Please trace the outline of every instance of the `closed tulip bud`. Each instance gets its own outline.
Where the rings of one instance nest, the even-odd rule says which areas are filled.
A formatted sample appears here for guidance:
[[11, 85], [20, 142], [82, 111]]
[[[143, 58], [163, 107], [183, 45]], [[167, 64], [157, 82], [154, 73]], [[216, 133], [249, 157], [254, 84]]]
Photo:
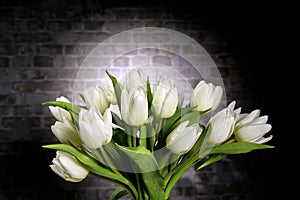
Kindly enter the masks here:
[[208, 85], [205, 81], [201, 80], [198, 84], [192, 93], [190, 105], [192, 107], [196, 106], [195, 111], [205, 111], [209, 109], [212, 109], [209, 111], [212, 111], [216, 109], [219, 105], [220, 104], [223, 92], [222, 87], [218, 86], [214, 86], [212, 83], [208, 83]]
[[106, 96], [106, 94], [102, 88], [98, 86], [93, 86], [91, 87], [90, 87], [85, 91], [83, 93], [84, 98], [87, 108], [95, 107], [101, 114], [104, 114], [105, 110], [110, 106], [110, 102], [108, 100]]
[[[57, 120], [61, 122], [63, 122], [63, 118], [68, 118], [66, 119], [70, 120], [72, 119], [70, 113], [66, 110], [60, 107], [56, 106], [49, 106], [49, 108], [51, 112], [55, 118]], [[57, 98], [56, 97], [56, 101], [60, 101], [70, 103], [70, 101], [66, 98], [62, 96]]]
[[117, 103], [117, 101], [113, 85], [111, 81], [107, 81], [103, 82], [97, 87], [102, 90], [105, 95], [106, 98], [108, 102], [114, 105], [118, 104]]
[[70, 154], [61, 151], [57, 151], [56, 154], [56, 158], [53, 159], [53, 165], [50, 165], [51, 169], [58, 175], [67, 181], [74, 182], [79, 182], [86, 178], [89, 172], [89, 170], [87, 169], [79, 163], [75, 157]]
[[139, 87], [144, 87], [146, 83], [146, 80], [142, 70], [140, 69], [133, 69], [125, 75], [125, 78], [123, 86], [125, 90], [126, 89], [129, 93], [132, 89], [137, 89]]
[[185, 121], [175, 128], [168, 136], [166, 140], [166, 147], [172, 152], [179, 155], [182, 155], [188, 152], [194, 145], [200, 136], [202, 132], [202, 128], [197, 124], [194, 124], [190, 126], [186, 126], [188, 125], [189, 121]]
[[236, 119], [236, 111], [233, 110], [236, 102], [232, 102], [228, 107], [220, 111], [212, 117], [208, 123], [211, 129], [210, 130], [210, 135], [208, 141], [208, 143], [213, 144], [219, 144], [224, 142], [232, 136]]
[[74, 125], [68, 119], [64, 118], [63, 121], [63, 122], [58, 121], [57, 120], [55, 124], [51, 126], [51, 129], [54, 134], [58, 140], [62, 143], [66, 144], [70, 143], [77, 147], [81, 146], [81, 141], [78, 134], [76, 129]]
[[248, 114], [241, 114], [238, 116], [236, 124], [234, 133], [237, 140], [240, 141], [244, 141], [257, 143], [261, 144], [267, 142], [271, 140], [273, 136], [271, 134], [268, 138], [262, 137], [271, 130], [272, 126], [269, 124], [267, 124], [268, 116], [263, 116], [259, 117], [260, 115], [260, 110], [255, 110]]
[[133, 89], [129, 92], [125, 90], [122, 90], [121, 97], [121, 115], [123, 119], [128, 125], [133, 126], [140, 126], [144, 124], [147, 120], [148, 116], [148, 105], [147, 96], [145, 91], [144, 88], [140, 87], [135, 90], [136, 89]]
[[89, 110], [81, 109], [80, 113], [79, 114], [79, 134], [82, 141], [88, 148], [93, 149], [100, 148], [101, 146], [106, 144], [110, 142], [112, 137], [112, 117], [109, 109], [106, 110], [103, 116], [99, 114], [95, 107], [91, 107]]
[[163, 78], [163, 77], [159, 79], [157, 84], [155, 86], [154, 84], [153, 97], [152, 105], [154, 108], [155, 112], [159, 118], [168, 118], [172, 116], [175, 112], [178, 104], [178, 92], [176, 87], [174, 87], [173, 80], [171, 79]]

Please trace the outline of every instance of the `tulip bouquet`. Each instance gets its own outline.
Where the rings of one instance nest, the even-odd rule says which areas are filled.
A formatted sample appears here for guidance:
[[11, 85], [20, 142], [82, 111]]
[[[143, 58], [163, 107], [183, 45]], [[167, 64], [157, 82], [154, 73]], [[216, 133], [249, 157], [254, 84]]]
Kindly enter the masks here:
[[[221, 159], [227, 154], [241, 154], [257, 149], [273, 148], [273, 146], [262, 144], [271, 140], [272, 136], [264, 137], [271, 129], [271, 125], [267, 124], [268, 116], [260, 116], [260, 110], [255, 110], [249, 114], [241, 112], [241, 108], [235, 109], [235, 101], [231, 102], [227, 107], [213, 115], [212, 114], [220, 104], [223, 92], [222, 87], [207, 83], [203, 80], [194, 88], [190, 101], [185, 107], [181, 105], [178, 91], [170, 77], [159, 77], [152, 85], [141, 69], [134, 69], [125, 75], [122, 82], [106, 71], [110, 81], [103, 82], [96, 86], [92, 86], [79, 95], [83, 98], [84, 105], [76, 105], [64, 97], [60, 97], [53, 101], [45, 102], [56, 119], [56, 123], [50, 127], [60, 143], [47, 145], [42, 147], [56, 150], [56, 157], [50, 166], [53, 171], [65, 180], [72, 182], [78, 182], [90, 175], [115, 183], [119, 187], [110, 194], [109, 199], [118, 199], [126, 195], [136, 200], [165, 200], [170, 198], [170, 193], [173, 187], [183, 174], [196, 164], [199, 170]], [[201, 118], [206, 115], [211, 117], [206, 124], [201, 123]]]

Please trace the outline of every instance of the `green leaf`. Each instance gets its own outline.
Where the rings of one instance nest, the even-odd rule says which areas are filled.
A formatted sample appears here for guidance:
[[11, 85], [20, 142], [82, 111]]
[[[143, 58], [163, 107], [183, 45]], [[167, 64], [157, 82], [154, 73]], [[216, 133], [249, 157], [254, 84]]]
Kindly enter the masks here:
[[233, 142], [235, 143], [222, 144], [214, 147], [210, 153], [211, 154], [236, 154], [247, 153], [253, 150], [260, 149], [274, 148], [274, 146], [267, 145], [250, 142]]
[[127, 133], [122, 130], [117, 128], [118, 129], [113, 129], [113, 138], [114, 142], [122, 146], [128, 146], [127, 139], [127, 135], [128, 137]]
[[76, 126], [78, 126], [78, 116], [81, 109], [82, 108], [78, 106], [71, 103], [59, 101], [49, 101], [45, 102], [41, 105], [48, 105], [57, 106], [62, 108], [68, 111], [70, 114]]
[[190, 121], [189, 122], [188, 126], [196, 123], [199, 124], [201, 115], [200, 114], [199, 112], [191, 112], [189, 113], [188, 113], [180, 118], [181, 119], [175, 122], [177, 123], [174, 123], [170, 129], [171, 129], [171, 131], [173, 130], [182, 123], [186, 121]]
[[86, 102], [84, 95], [81, 93], [79, 93], [79, 95], [83, 101], [83, 102], [87, 103]]
[[199, 170], [209, 165], [222, 159], [224, 159], [222, 158], [226, 155], [222, 154], [216, 154], [212, 155], [201, 165], [196, 169]]
[[137, 165], [139, 172], [142, 172], [141, 175], [143, 177], [143, 181], [145, 186], [146, 187], [149, 194], [149, 198], [152, 199], [161, 199], [164, 195], [164, 182], [163, 178], [159, 172], [158, 169], [158, 165], [152, 153], [144, 147], [143, 146], [133, 147], [126, 147], [117, 145], [121, 151], [122, 150], [125, 154], [127, 154], [130, 159]]
[[112, 82], [114, 87], [116, 97], [119, 108], [121, 111], [121, 94], [122, 90], [116, 78], [112, 75], [106, 70], [107, 75], [108, 75]]
[[135, 147], [131, 147], [121, 146], [117, 144], [116, 145], [117, 147], [127, 155], [136, 163], [140, 170], [140, 172], [146, 172], [156, 170], [158, 169], [158, 166], [156, 161], [153, 155], [149, 150], [142, 146]]
[[121, 119], [120, 118], [116, 113], [112, 112], [111, 113], [113, 118], [113, 122], [117, 125], [123, 128], [125, 128], [126, 125], [124, 121]]
[[148, 124], [147, 127], [147, 137], [148, 135], [147, 142], [147, 146], [149, 150], [153, 151], [154, 145], [155, 147], [156, 139], [156, 131], [153, 126], [152, 124]]
[[103, 150], [104, 149], [106, 153], [107, 151], [107, 156], [108, 156], [113, 166], [109, 166], [112, 167], [113, 167], [117, 169], [122, 169], [126, 168], [126, 164], [127, 158], [126, 160], [126, 155], [123, 154], [125, 153], [121, 151], [114, 143], [111, 142], [107, 144], [102, 146]]
[[49, 105], [58, 106], [70, 112], [72, 112], [76, 114], [79, 114], [81, 108], [78, 106], [74, 104], [66, 102], [58, 101], [46, 101], [48, 102], [44, 102], [43, 105]]
[[150, 84], [149, 77], [147, 77], [147, 93], [148, 105], [148, 109], [150, 109], [152, 105], [153, 97]]
[[115, 189], [110, 195], [108, 199], [109, 200], [117, 200], [124, 196], [128, 194], [128, 192], [124, 189], [119, 187]]
[[172, 117], [168, 118], [165, 123], [162, 131], [162, 134], [165, 134], [166, 132], [170, 132], [169, 130], [174, 123], [188, 112], [192, 110], [194, 108], [192, 107], [188, 107], [186, 108], [178, 108], [175, 112]]

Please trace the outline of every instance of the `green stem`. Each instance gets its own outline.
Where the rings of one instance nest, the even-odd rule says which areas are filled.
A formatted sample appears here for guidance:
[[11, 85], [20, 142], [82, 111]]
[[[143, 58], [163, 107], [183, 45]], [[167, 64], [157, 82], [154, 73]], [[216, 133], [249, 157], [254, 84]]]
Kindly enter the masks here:
[[159, 138], [159, 135], [160, 131], [162, 128], [162, 127], [164, 120], [163, 118], [160, 118], [157, 125], [156, 130], [156, 142]]
[[166, 187], [165, 192], [165, 197], [169, 197], [168, 196], [172, 189], [174, 185], [187, 170], [191, 167], [199, 160], [200, 156], [203, 152], [205, 152], [207, 146], [204, 146], [204, 148], [198, 152], [195, 156], [190, 159], [189, 162], [184, 163], [179, 169], [176, 169], [180, 166], [175, 167], [171, 172], [166, 175], [165, 180]]
[[227, 141], [225, 144], [227, 144], [235, 142], [237, 140], [234, 138], [232, 139]]
[[[104, 165], [105, 165], [105, 161], [99, 152], [98, 149], [91, 149], [92, 156], [91, 154], [91, 156], [95, 157], [95, 159], [102, 163]], [[87, 151], [86, 151], [84, 152], [89, 152]]]
[[106, 177], [100, 175], [96, 173], [90, 173], [89, 175], [94, 177], [100, 179], [110, 182], [120, 187], [125, 189], [128, 193], [129, 194], [131, 195], [133, 199], [136, 199], [137, 195], [137, 193], [135, 194], [130, 186], [126, 184], [125, 186], [124, 183], [120, 182], [119, 182], [116, 180], [112, 180]]
[[[126, 179], [113, 165], [111, 161], [103, 147], [100, 147], [100, 150], [103, 156], [103, 157], [107, 164], [114, 173]], [[128, 185], [134, 194], [134, 195], [137, 199], [138, 194], [135, 188], [130, 181], [128, 181]]]
[[131, 131], [132, 129], [132, 146], [135, 147], [137, 146], [137, 137], [138, 127], [132, 127]]
[[156, 134], [157, 132], [157, 136], [160, 131], [162, 127], [164, 120], [164, 118], [160, 118], [158, 123], [157, 125]]
[[139, 174], [137, 173], [135, 173], [136, 180], [138, 192], [138, 199], [140, 200], [141, 199], [142, 200], [143, 198], [143, 192], [140, 185]]
[[128, 147], [132, 147], [132, 134], [131, 136], [132, 128], [128, 125], [127, 124], [126, 131], [127, 135], [127, 139]]
[[188, 165], [186, 166], [179, 171], [173, 176], [169, 177], [171, 178], [169, 182], [168, 180], [167, 186], [165, 190], [165, 199], [168, 199], [170, 193], [172, 189], [175, 184], [181, 177], [181, 176], [192, 166]]
[[180, 157], [178, 155], [174, 155], [177, 156], [176, 160], [175, 160], [172, 162], [171, 162], [169, 171], [173, 170], [177, 165], [178, 161]]
[[113, 165], [111, 161], [103, 147], [100, 147], [100, 150], [102, 154], [105, 161], [112, 171], [116, 174], [123, 176]]

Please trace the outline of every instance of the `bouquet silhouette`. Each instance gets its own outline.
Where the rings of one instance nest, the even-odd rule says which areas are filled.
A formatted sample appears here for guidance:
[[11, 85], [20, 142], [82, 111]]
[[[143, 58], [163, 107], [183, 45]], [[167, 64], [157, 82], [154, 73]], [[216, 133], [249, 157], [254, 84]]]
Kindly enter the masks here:
[[[161, 76], [152, 85], [141, 69], [134, 69], [126, 74], [122, 82], [107, 71], [105, 71], [110, 80], [91, 87], [79, 95], [83, 98], [84, 105], [76, 105], [63, 96], [58, 98], [54, 101], [44, 102], [43, 105], [48, 105], [51, 112], [57, 121], [50, 129], [57, 138], [60, 144], [51, 144], [42, 146], [46, 148], [56, 150], [56, 156], [50, 166], [53, 171], [68, 182], [79, 182], [91, 175], [114, 183], [119, 187], [110, 194], [109, 199], [118, 199], [128, 194], [132, 199], [166, 200], [170, 198], [170, 193], [173, 187], [185, 172], [196, 165], [197, 171], [220, 160], [227, 154], [240, 154], [259, 149], [273, 148], [273, 146], [263, 144], [273, 139], [271, 135], [264, 137], [271, 129], [271, 125], [267, 124], [268, 116], [260, 116], [260, 110], [255, 110], [249, 114], [241, 112], [241, 108], [236, 109], [234, 101], [218, 112], [212, 114], [218, 107], [222, 99], [223, 89], [211, 83], [207, 83], [203, 80], [199, 82], [193, 91], [188, 105], [182, 107], [178, 91], [171, 78]], [[206, 115], [211, 117], [206, 124], [201, 123], [201, 118]]]

